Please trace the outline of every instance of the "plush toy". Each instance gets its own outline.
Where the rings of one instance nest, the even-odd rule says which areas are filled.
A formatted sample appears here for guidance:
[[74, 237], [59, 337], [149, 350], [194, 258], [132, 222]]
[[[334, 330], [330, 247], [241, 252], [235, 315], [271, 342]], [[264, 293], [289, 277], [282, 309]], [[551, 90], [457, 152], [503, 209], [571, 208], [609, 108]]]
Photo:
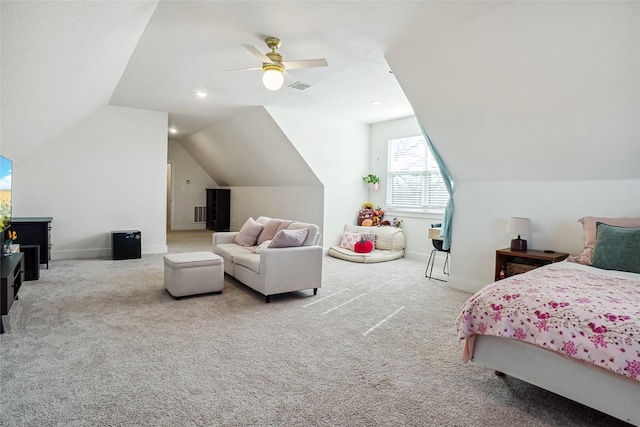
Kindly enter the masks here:
[[[370, 202], [366, 202], [362, 204], [362, 205], [358, 215], [358, 220], [357, 224], [360, 226], [365, 225], [363, 226], [370, 226], [374, 225], [374, 217], [376, 216], [374, 212], [374, 205]], [[370, 224], [368, 221], [366, 225], [362, 223], [367, 220], [370, 220]]]
[[357, 253], [369, 253], [373, 251], [374, 246], [372, 242], [361, 237], [360, 241], [355, 243], [354, 246], [354, 251]]
[[374, 225], [374, 223], [372, 219], [363, 219], [360, 225], [363, 226], [369, 227]]
[[400, 228], [403, 221], [403, 220], [396, 217], [391, 221], [390, 225], [394, 226], [395, 227]]

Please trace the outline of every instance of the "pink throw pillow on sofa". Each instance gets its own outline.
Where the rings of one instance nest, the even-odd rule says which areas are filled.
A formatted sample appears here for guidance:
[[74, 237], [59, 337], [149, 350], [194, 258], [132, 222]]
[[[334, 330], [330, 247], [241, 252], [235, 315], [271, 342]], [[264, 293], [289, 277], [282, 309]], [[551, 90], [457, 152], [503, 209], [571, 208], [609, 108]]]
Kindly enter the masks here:
[[308, 231], [307, 227], [302, 229], [290, 230], [286, 229], [278, 231], [271, 242], [268, 247], [271, 248], [299, 247], [303, 244], [308, 234], [309, 229]]
[[263, 226], [251, 217], [245, 222], [239, 232], [234, 239], [235, 243], [236, 243], [242, 246], [256, 246], [257, 239], [263, 228]]

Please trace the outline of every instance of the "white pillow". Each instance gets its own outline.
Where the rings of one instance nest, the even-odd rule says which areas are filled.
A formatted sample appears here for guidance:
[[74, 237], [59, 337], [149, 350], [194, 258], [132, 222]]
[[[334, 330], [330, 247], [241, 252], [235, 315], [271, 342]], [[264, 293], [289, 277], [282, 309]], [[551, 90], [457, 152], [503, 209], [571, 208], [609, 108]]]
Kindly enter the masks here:
[[361, 240], [361, 234], [356, 232], [349, 232], [345, 231], [343, 234], [342, 239], [340, 245], [340, 247], [351, 250], [354, 250], [354, 245]]
[[263, 228], [263, 226], [251, 217], [244, 224], [239, 232], [234, 239], [235, 243], [236, 243], [242, 246], [252, 246], [256, 245], [257, 239]]
[[255, 250], [255, 253], [259, 253], [270, 245], [272, 241], [271, 240], [267, 240], [257, 246]]

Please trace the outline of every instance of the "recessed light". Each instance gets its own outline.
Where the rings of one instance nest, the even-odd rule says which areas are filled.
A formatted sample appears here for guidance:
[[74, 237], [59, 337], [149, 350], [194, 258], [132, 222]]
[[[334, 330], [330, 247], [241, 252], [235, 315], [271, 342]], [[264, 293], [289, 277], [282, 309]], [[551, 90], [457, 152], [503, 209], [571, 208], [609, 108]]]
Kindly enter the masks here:
[[177, 133], [177, 129], [173, 127], [171, 128], [169, 128], [169, 132], [173, 134]]
[[195, 92], [196, 96], [197, 96], [201, 98], [207, 97], [208, 94], [205, 92], [201, 91], [197, 91]]
[[371, 101], [371, 103], [372, 105], [377, 106], [383, 104], [383, 102], [378, 100], [373, 100], [375, 101]]

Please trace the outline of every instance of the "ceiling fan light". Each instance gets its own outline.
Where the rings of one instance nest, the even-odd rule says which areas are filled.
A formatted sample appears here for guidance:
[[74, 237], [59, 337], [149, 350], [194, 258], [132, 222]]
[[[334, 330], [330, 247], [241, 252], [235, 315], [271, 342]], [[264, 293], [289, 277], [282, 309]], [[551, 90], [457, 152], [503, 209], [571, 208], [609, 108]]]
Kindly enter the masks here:
[[282, 86], [284, 81], [284, 77], [282, 71], [275, 69], [266, 69], [263, 74], [263, 83], [266, 88], [273, 91], [279, 90]]

